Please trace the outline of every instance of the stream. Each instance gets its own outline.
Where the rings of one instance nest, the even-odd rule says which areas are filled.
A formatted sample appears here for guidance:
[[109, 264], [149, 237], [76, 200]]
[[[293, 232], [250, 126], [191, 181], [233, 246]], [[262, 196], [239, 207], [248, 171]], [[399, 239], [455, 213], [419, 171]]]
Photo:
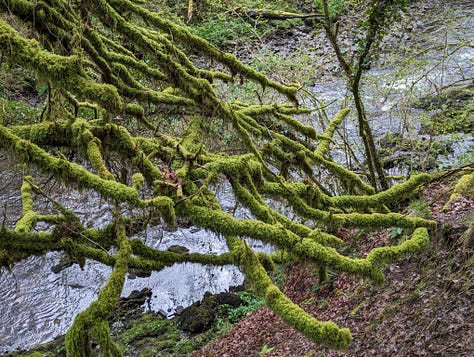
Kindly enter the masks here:
[[[428, 118], [436, 114], [438, 109], [429, 110], [419, 107], [416, 103], [424, 98], [433, 98], [434, 94], [445, 94], [450, 86], [474, 86], [474, 2], [462, 1], [438, 1], [426, 2], [417, 9], [417, 16], [405, 26], [410, 31], [389, 36], [384, 53], [372, 63], [370, 69], [363, 74], [361, 90], [368, 119], [372, 128], [376, 144], [383, 148], [385, 134], [397, 134], [409, 143], [405, 149], [394, 154], [419, 165], [411, 168], [397, 166], [388, 169], [388, 175], [404, 175], [410, 171], [446, 169], [461, 165], [473, 160], [474, 144], [473, 132], [459, 132], [441, 135], [430, 133]], [[325, 103], [330, 103], [326, 108], [329, 118], [333, 117], [343, 106], [342, 102], [348, 97], [340, 70], [336, 76], [333, 70], [320, 82], [311, 87], [311, 92]], [[343, 137], [359, 159], [363, 159], [363, 149], [360, 142], [353, 104], [349, 98], [347, 107], [352, 108], [351, 113], [338, 132], [340, 140]], [[343, 148], [332, 153], [335, 161], [351, 166]], [[444, 144], [447, 149], [443, 152], [435, 153], [430, 150], [435, 143]], [[434, 155], [439, 167], [429, 166], [430, 155]], [[432, 144], [423, 146], [417, 146], [422, 141]]]
[[[363, 88], [366, 106], [375, 135], [379, 139], [388, 132], [406, 134], [409, 130], [421, 128], [420, 118], [434, 114], [413, 106], [413, 99], [422, 97], [450, 84], [474, 79], [474, 4], [470, 1], [442, 1], [436, 19], [429, 15], [434, 9], [428, 8], [414, 21], [412, 31], [399, 41], [409, 47], [414, 43], [420, 48], [432, 49], [401, 68], [396, 65], [396, 53], [378, 59], [366, 75], [367, 83]], [[77, 263], [55, 274], [51, 269], [62, 261], [63, 253], [52, 252], [40, 257], [31, 257], [15, 264], [11, 271], [3, 269], [0, 274], [0, 355], [19, 349], [26, 349], [51, 340], [67, 331], [76, 315], [88, 307], [106, 281], [111, 272], [111, 268], [96, 262], [88, 260], [82, 270]], [[205, 292], [217, 293], [242, 284], [244, 279], [242, 273], [234, 266], [215, 267], [196, 264], [177, 264], [145, 277], [139, 277], [134, 274], [128, 274], [122, 294], [125, 298], [134, 290], [152, 288], [152, 296], [146, 308], [171, 317], [178, 307], [185, 307], [202, 298]], [[161, 226], [151, 227], [137, 235], [151, 247], [163, 250], [173, 245], [185, 246], [191, 252], [218, 254], [227, 251], [224, 238], [197, 227], [182, 228], [175, 231], [165, 231]], [[27, 174], [19, 164], [10, 161], [0, 147], [0, 169], [3, 175], [0, 181], [0, 217], [6, 217], [5, 225], [12, 227], [21, 214], [21, 199], [20, 194], [21, 178]], [[65, 192], [57, 187], [52, 189], [66, 207], [77, 213], [87, 227], [103, 228], [110, 219], [109, 205], [94, 193], [69, 190]], [[448, 140], [452, 146], [451, 151], [438, 157], [442, 169], [460, 164], [462, 157], [474, 151], [474, 141], [473, 132], [435, 136], [434, 140]], [[345, 96], [344, 83], [340, 76], [332, 75], [312, 86], [309, 90], [320, 99], [332, 104], [327, 109], [330, 117], [341, 107], [340, 99]], [[219, 199], [225, 211], [232, 212], [239, 218], [249, 217], [248, 211], [239, 208], [234, 212], [235, 201], [228, 186], [219, 187]], [[357, 126], [349, 120], [344, 126], [341, 133], [351, 145], [359, 148]], [[271, 251], [272, 247], [252, 241], [255, 250]], [[342, 151], [336, 150], [334, 156], [337, 161], [344, 163], [346, 159]], [[418, 140], [432, 140], [423, 134], [419, 134]]]
[[[76, 264], [53, 274], [52, 269], [63, 261], [64, 254], [59, 252], [50, 252], [43, 256], [34, 256], [16, 263], [11, 271], [2, 270], [0, 276], [0, 354], [26, 349], [51, 340], [67, 331], [76, 315], [87, 308], [97, 297], [100, 288], [104, 285], [112, 271], [112, 268], [92, 260], [87, 260], [83, 270]], [[152, 272], [150, 276], [139, 277], [133, 272], [128, 273], [122, 294], [125, 298], [135, 290], [152, 289], [152, 296], [146, 304], [145, 309], [157, 312], [167, 317], [172, 317], [177, 309], [188, 306], [201, 299], [205, 292], [218, 293], [243, 284], [244, 277], [236, 266], [205, 266], [194, 263], [180, 263], [163, 269], [159, 272]], [[228, 251], [224, 237], [196, 227], [180, 228], [174, 231], [166, 231], [160, 226], [153, 226], [136, 235], [152, 248], [164, 250], [173, 245], [185, 246], [192, 253], [218, 254]], [[94, 192], [80, 193], [76, 191], [55, 186], [50, 192], [54, 199], [61, 198], [67, 209], [73, 210], [81, 219], [86, 227], [102, 228], [111, 220], [110, 207]], [[23, 174], [12, 169], [10, 164], [11, 176], [4, 176], [5, 181], [4, 190], [0, 192], [0, 200], [6, 203], [7, 211], [0, 214], [7, 218], [6, 225], [11, 227], [19, 218], [21, 211], [21, 198], [19, 194]], [[232, 196], [230, 186], [224, 186], [217, 189], [223, 209], [234, 212], [236, 216], [241, 218], [248, 217], [249, 213], [243, 209], [235, 208], [235, 201]], [[257, 241], [249, 240], [249, 244], [257, 251], [271, 252], [272, 248]], [[47, 202], [34, 202], [39, 207], [47, 207]], [[2, 164], [8, 161], [4, 158], [0, 163], [0, 170], [7, 171]]]

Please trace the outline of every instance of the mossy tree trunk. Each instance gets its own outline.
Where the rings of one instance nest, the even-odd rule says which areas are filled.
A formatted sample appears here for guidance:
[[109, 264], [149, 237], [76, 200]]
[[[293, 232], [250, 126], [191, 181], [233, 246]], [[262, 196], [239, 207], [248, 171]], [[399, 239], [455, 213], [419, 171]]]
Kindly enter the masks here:
[[323, 0], [324, 21], [323, 26], [327, 36], [334, 50], [337, 59], [347, 79], [349, 89], [352, 94], [357, 113], [357, 117], [360, 136], [364, 145], [364, 151], [368, 169], [368, 175], [371, 185], [375, 188], [387, 189], [389, 184], [378, 156], [371, 128], [365, 110], [362, 96], [360, 91], [363, 72], [367, 68], [374, 51], [380, 41], [383, 37], [383, 32], [398, 14], [401, 8], [406, 5], [406, 1], [395, 1], [391, 0], [375, 1], [368, 1], [367, 4], [359, 5], [362, 9], [360, 10], [368, 13], [367, 18], [361, 25], [365, 33], [364, 38], [360, 42], [357, 52], [352, 54], [352, 58], [350, 61], [346, 56], [340, 46], [337, 38], [338, 24], [334, 24], [330, 14], [328, 0]]

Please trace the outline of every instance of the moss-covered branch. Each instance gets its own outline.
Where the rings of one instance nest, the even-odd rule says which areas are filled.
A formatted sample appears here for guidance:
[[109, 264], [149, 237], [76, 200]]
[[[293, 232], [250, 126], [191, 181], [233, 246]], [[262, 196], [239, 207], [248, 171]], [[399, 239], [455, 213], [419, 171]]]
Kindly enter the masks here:
[[334, 322], [322, 322], [309, 315], [301, 308], [284, 295], [271, 281], [262, 265], [253, 251], [242, 241], [234, 237], [227, 238], [230, 251], [235, 255], [238, 262], [242, 267], [245, 274], [250, 283], [259, 295], [264, 296], [266, 305], [273, 309], [282, 319], [297, 330], [302, 332], [314, 341], [318, 343], [323, 343], [334, 348], [346, 348], [352, 339], [349, 329], [343, 328], [339, 328]]
[[91, 339], [100, 344], [101, 354], [105, 356], [121, 356], [122, 354], [116, 344], [112, 341], [107, 319], [112, 312], [120, 296], [125, 279], [125, 275], [128, 270], [128, 264], [131, 253], [131, 248], [126, 236], [124, 225], [117, 221], [117, 244], [119, 248], [113, 271], [105, 286], [100, 290], [97, 301], [93, 302], [86, 310], [78, 314], [75, 319], [73, 324], [66, 334], [66, 348], [68, 356], [81, 357], [91, 349]]
[[[21, 125], [13, 120], [3, 121], [3, 112], [12, 117], [16, 113], [8, 106], [0, 114], [0, 148], [14, 161], [33, 168], [21, 185], [22, 211], [15, 226], [0, 228], [0, 266], [9, 266], [22, 259], [55, 250], [65, 252], [75, 262], [83, 264], [86, 259], [93, 259], [115, 268], [95, 303], [77, 316], [67, 335], [66, 344], [68, 356], [89, 355], [92, 340], [99, 344], [103, 355], [118, 356], [122, 354], [110, 338], [107, 320], [120, 294], [128, 268], [158, 271], [175, 263], [188, 262], [215, 265], [233, 264], [241, 267], [256, 290], [285, 321], [315, 341], [344, 349], [352, 339], [349, 331], [329, 322], [321, 322], [308, 315], [273, 285], [264, 269], [284, 260], [315, 262], [320, 266], [369, 278], [376, 283], [382, 283], [384, 266], [426, 247], [434, 222], [389, 211], [430, 180], [430, 175], [416, 175], [403, 183], [377, 193], [364, 177], [332, 160], [330, 150], [336, 130], [348, 114], [348, 109], [340, 110], [322, 134], [302, 119], [313, 111], [298, 105], [296, 97], [299, 87], [275, 82], [160, 14], [149, 11], [141, 1], [111, 0], [70, 2], [65, 0], [31, 2], [22, 0], [0, 1], [0, 50], [9, 64], [32, 70], [35, 82], [46, 86], [48, 94], [43, 113]], [[67, 187], [93, 191], [113, 204], [117, 209], [104, 229], [86, 228], [77, 215], [65, 209], [61, 202], [49, 199], [52, 205], [35, 211], [37, 197], [43, 193], [34, 183], [44, 172]], [[137, 233], [162, 221], [169, 227], [190, 223], [226, 236], [230, 253], [217, 254], [181, 254], [149, 248], [137, 237]], [[396, 246], [374, 248], [365, 258], [354, 259], [343, 254], [343, 240], [338, 237], [338, 229], [352, 227], [377, 230], [393, 226], [414, 229], [412, 238]], [[276, 98], [274, 104], [257, 95], [247, 103], [227, 99], [224, 95], [238, 85], [236, 78], [257, 83]], [[218, 188], [222, 183], [231, 190], [229, 200], [251, 211], [249, 219], [236, 219], [222, 203]], [[280, 251], [272, 255], [256, 254], [242, 241], [237, 237], [251, 237], [270, 244]], [[465, 176], [455, 194], [472, 187], [470, 176]], [[47, 222], [50, 229], [34, 233], [38, 222]], [[121, 218], [124, 209], [134, 213], [127, 219]], [[347, 195], [342, 195], [338, 187], [343, 187]], [[29, 99], [20, 98], [28, 107]], [[37, 212], [52, 209], [46, 215]], [[210, 60], [210, 69], [203, 61]]]

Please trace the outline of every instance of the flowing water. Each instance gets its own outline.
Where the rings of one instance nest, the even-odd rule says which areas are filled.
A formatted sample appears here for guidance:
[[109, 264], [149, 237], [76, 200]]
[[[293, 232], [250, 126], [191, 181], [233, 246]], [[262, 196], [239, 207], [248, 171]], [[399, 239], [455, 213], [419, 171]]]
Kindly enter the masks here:
[[[413, 148], [397, 155], [412, 155], [411, 160], [416, 161], [422, 167], [416, 169], [437, 169], [432, 167], [423, 167], [424, 161], [428, 161], [430, 153], [428, 149], [421, 151], [415, 149], [418, 141], [445, 143], [450, 147], [448, 151], [437, 156], [438, 169], [443, 169], [466, 163], [464, 157], [472, 159], [474, 148], [474, 137], [472, 132], [461, 132], [443, 135], [434, 135], [421, 128], [428, 123], [427, 119], [436, 113], [436, 109], [430, 110], [423, 109], [416, 105], [421, 98], [447, 94], [449, 88], [474, 86], [474, 1], [433, 1], [414, 8], [416, 15], [415, 19], [405, 25], [408, 31], [390, 36], [385, 45], [386, 52], [373, 62], [370, 69], [364, 73], [362, 83], [362, 94], [367, 115], [377, 142], [388, 133], [399, 133], [402, 138], [411, 139]], [[325, 103], [332, 103], [325, 108], [331, 118], [342, 106], [352, 106], [351, 99], [345, 89], [345, 82], [339, 70], [338, 75], [326, 75], [324, 82], [319, 82], [312, 87], [312, 93]], [[363, 157], [355, 115], [355, 109], [352, 107], [352, 114], [343, 124], [339, 133], [354, 151], [359, 159]], [[346, 163], [345, 150], [335, 151], [333, 158], [339, 162]], [[388, 174], [398, 174], [407, 172], [402, 167], [396, 167]]]
[[[411, 36], [416, 38], [415, 45], [432, 49], [416, 59], [420, 62], [402, 68], [395, 66], [393, 61], [394, 55], [379, 59], [367, 74], [368, 84], [363, 88], [367, 108], [375, 134], [379, 137], [388, 132], [407, 132], [407, 127], [419, 125], [418, 117], [429, 114], [412, 106], [412, 97], [420, 97], [449, 84], [474, 77], [474, 7], [471, 1], [441, 2], [442, 9], [448, 16], [431, 19], [432, 8], [416, 20]], [[111, 273], [111, 268], [89, 260], [82, 270], [75, 264], [55, 274], [51, 269], [62, 261], [63, 255], [58, 252], [52, 252], [40, 257], [31, 257], [16, 264], [11, 271], [3, 270], [0, 275], [0, 355], [16, 349], [26, 349], [40, 343], [46, 342], [66, 332], [76, 314], [89, 306]], [[172, 316], [178, 306], [187, 306], [200, 299], [206, 291], [217, 293], [242, 284], [244, 277], [235, 266], [218, 267], [195, 264], [177, 264], [144, 278], [128, 275], [122, 295], [127, 296], [134, 290], [140, 290], [147, 287], [152, 289], [152, 297], [146, 308]], [[148, 228], [139, 235], [151, 248], [166, 249], [172, 245], [184, 245], [192, 252], [218, 254], [227, 251], [224, 238], [195, 227], [184, 228], [169, 232], [158, 226]], [[11, 228], [21, 213], [20, 178], [27, 174], [22, 167], [9, 161], [5, 154], [0, 152], [0, 171], [2, 175], [0, 183], [0, 216], [6, 218], [5, 224]], [[82, 218], [85, 226], [100, 228], [110, 221], [109, 206], [93, 193], [82, 193], [52, 187], [52, 194], [60, 192], [62, 202]], [[341, 78], [333, 75], [330, 80], [314, 85], [311, 91], [328, 102], [345, 97], [344, 84]], [[454, 146], [454, 152], [442, 157], [446, 166], [458, 163], [459, 157], [467, 151], [473, 151], [474, 141], [472, 133], [460, 133], [456, 137], [436, 138], [450, 140]], [[233, 212], [235, 202], [228, 186], [220, 189], [220, 202], [226, 211]], [[347, 140], [354, 146], [358, 146], [356, 125], [348, 122], [343, 129]], [[251, 242], [257, 250], [272, 250], [258, 242]], [[250, 213], [239, 208], [235, 213], [237, 217], [246, 217]], [[341, 106], [336, 102], [329, 109], [331, 115]], [[400, 40], [408, 46], [413, 42], [409, 37]], [[342, 152], [337, 159], [342, 162], [344, 158]]]
[[[63, 261], [64, 255], [59, 252], [51, 252], [41, 257], [31, 257], [15, 264], [11, 271], [2, 270], [0, 277], [0, 354], [19, 349], [27, 349], [37, 344], [46, 342], [67, 331], [76, 315], [87, 308], [97, 297], [99, 290], [105, 283], [111, 273], [111, 268], [95, 261], [87, 260], [83, 270], [76, 264], [53, 274], [52, 269]], [[127, 276], [122, 296], [126, 298], [133, 290], [152, 289], [152, 295], [145, 308], [171, 317], [178, 307], [185, 307], [201, 299], [205, 292], [218, 293], [243, 284], [244, 276], [235, 266], [205, 266], [194, 263], [180, 263], [163, 269], [159, 272], [152, 272], [150, 276], [140, 278], [132, 272]], [[173, 245], [185, 246], [192, 253], [218, 254], [228, 251], [224, 237], [196, 227], [182, 228], [175, 231], [165, 231], [162, 226], [149, 227], [138, 235], [149, 247], [164, 250]], [[60, 187], [50, 188], [51, 197], [60, 198], [67, 208], [74, 211], [88, 227], [102, 228], [111, 220], [109, 205], [93, 192], [82, 193], [64, 189]], [[22, 173], [11, 169], [10, 177], [5, 176], [4, 191], [0, 192], [0, 200], [5, 200], [7, 211], [0, 214], [6, 217], [6, 226], [12, 226], [19, 217], [21, 210], [21, 198], [18, 194], [20, 189]], [[245, 210], [236, 208], [229, 186], [219, 188], [222, 209], [234, 212], [237, 217], [244, 218], [250, 214]], [[271, 247], [256, 241], [248, 241], [255, 250], [271, 252]], [[41, 202], [37, 205], [43, 209], [47, 206], [47, 202]], [[5, 172], [10, 164], [0, 168]]]

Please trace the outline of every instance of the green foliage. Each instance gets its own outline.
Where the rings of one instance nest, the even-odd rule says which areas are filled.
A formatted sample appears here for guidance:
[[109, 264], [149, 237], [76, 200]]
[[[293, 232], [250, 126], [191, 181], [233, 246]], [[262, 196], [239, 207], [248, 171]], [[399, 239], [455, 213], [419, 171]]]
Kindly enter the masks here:
[[474, 131], [474, 90], [468, 86], [459, 88], [449, 89], [439, 94], [425, 97], [418, 102], [418, 106], [437, 113], [424, 120], [424, 127], [425, 131], [435, 135], [449, 134], [462, 132], [466, 133], [470, 133]]
[[230, 322], [234, 324], [243, 319], [248, 315], [253, 312], [257, 310], [264, 305], [264, 299], [260, 297], [256, 297], [248, 292], [241, 292], [237, 293], [242, 300], [243, 304], [228, 311], [228, 318]]
[[10, 100], [6, 98], [0, 98], [0, 124], [6, 126], [14, 124], [18, 125], [34, 123], [39, 118], [41, 111], [39, 108], [33, 108], [28, 104], [23, 101], [14, 100]]
[[184, 355], [192, 349], [192, 345], [191, 341], [181, 338], [180, 332], [172, 321], [163, 319], [153, 314], [148, 313], [143, 315], [138, 319], [131, 322], [117, 337], [118, 343], [123, 353], [127, 354], [139, 351], [141, 356], [154, 356], [162, 354], [178, 353], [180, 355]]
[[430, 210], [429, 205], [427, 201], [423, 199], [418, 199], [420, 200], [413, 200], [411, 201], [409, 206], [411, 211], [414, 216], [419, 217], [426, 219], [428, 219], [430, 215]]
[[261, 40], [269, 34], [279, 30], [283, 27], [288, 27], [295, 26], [300, 20], [294, 19], [273, 22], [262, 19], [249, 18], [242, 10], [258, 10], [263, 8], [267, 10], [284, 11], [284, 10], [295, 11], [295, 5], [290, 1], [275, 1], [271, 2], [259, 0], [236, 1], [232, 0], [217, 0], [195, 1], [194, 0], [191, 15], [188, 13], [189, 9], [187, 0], [175, 1], [169, 0], [165, 2], [165, 7], [160, 9], [172, 19], [177, 13], [179, 18], [185, 22], [192, 32], [204, 38], [210, 42], [222, 48], [227, 48], [233, 45], [240, 44], [258, 39]]
[[216, 334], [219, 336], [221, 336], [227, 333], [232, 330], [233, 326], [233, 324], [230, 320], [226, 318], [219, 317], [216, 319], [215, 326], [216, 330], [217, 330]]
[[474, 162], [474, 149], [473, 151], [469, 151], [463, 154], [459, 157], [459, 165], [463, 165]]
[[[31, 71], [21, 66], [17, 66], [6, 64], [2, 64], [0, 61], [0, 98], [16, 99], [25, 98], [25, 97], [30, 98], [36, 96], [36, 85], [34, 75]], [[41, 95], [44, 93], [39, 93], [37, 94]]]
[[254, 26], [251, 23], [238, 18], [236, 19], [220, 15], [213, 19], [210, 19], [194, 25], [192, 27], [193, 32], [214, 44], [221, 47], [225, 47], [236, 43], [236, 41], [245, 39], [250, 40], [255, 39], [256, 34]]
[[324, 309], [328, 307], [329, 305], [328, 300], [324, 298], [320, 298], [318, 304], [318, 308], [320, 309]]
[[402, 227], [393, 227], [389, 228], [390, 233], [389, 237], [390, 241], [394, 241], [398, 239], [403, 234], [404, 230]]
[[127, 345], [136, 340], [145, 338], [146, 337], [150, 337], [159, 336], [161, 340], [179, 340], [179, 332], [170, 321], [155, 317], [153, 314], [145, 314], [140, 319], [133, 321], [132, 326], [126, 330], [121, 339], [122, 343]]
[[[328, 2], [328, 6], [329, 14], [331, 19], [335, 19], [338, 16], [344, 11], [346, 10], [347, 6], [347, 0], [329, 0]], [[317, 12], [321, 13], [325, 12], [323, 10], [323, 5], [321, 0], [313, 0], [314, 2], [314, 6]]]
[[258, 354], [260, 355], [258, 356], [264, 356], [269, 353], [273, 351], [274, 349], [274, 347], [269, 347], [265, 344], [262, 348]]

